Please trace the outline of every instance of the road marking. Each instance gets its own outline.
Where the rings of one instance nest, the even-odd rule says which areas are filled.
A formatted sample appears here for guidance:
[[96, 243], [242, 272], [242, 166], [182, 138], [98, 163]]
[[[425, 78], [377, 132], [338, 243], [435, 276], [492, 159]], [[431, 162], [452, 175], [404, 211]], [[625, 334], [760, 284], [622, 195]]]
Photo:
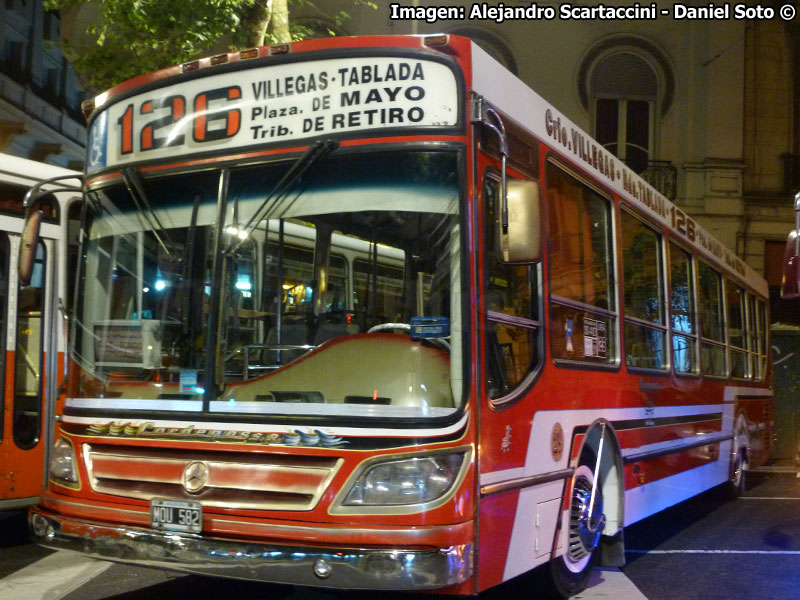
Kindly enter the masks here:
[[595, 568], [591, 575], [587, 589], [577, 595], [573, 596], [571, 600], [599, 600], [603, 599], [624, 600], [647, 600], [640, 590], [618, 569], [610, 568]]
[[769, 555], [773, 556], [788, 555], [800, 555], [800, 551], [782, 551], [760, 550], [703, 550], [699, 549], [673, 550], [626, 550], [625, 553], [654, 555], [657, 554], [722, 554], [745, 555]]
[[745, 497], [743, 496], [739, 499], [746, 500], [800, 500], [800, 497]]
[[57, 600], [74, 591], [110, 567], [111, 563], [92, 559], [77, 553], [68, 551], [58, 551], [0, 580], [0, 598], [7, 599], [13, 598], [29, 600]]

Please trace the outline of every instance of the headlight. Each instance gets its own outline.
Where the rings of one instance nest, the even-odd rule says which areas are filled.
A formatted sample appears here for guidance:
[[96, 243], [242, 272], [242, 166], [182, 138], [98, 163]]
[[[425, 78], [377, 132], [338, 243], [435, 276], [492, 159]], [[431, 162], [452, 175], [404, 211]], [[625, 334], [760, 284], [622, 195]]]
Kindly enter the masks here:
[[77, 471], [73, 446], [63, 438], [59, 438], [54, 445], [51, 456], [49, 466], [50, 477], [55, 480], [63, 482], [74, 483], [78, 483]]
[[432, 455], [382, 462], [369, 467], [356, 481], [342, 504], [346, 506], [376, 506], [421, 504], [433, 501], [443, 496], [453, 487], [459, 476], [465, 457], [464, 451], [455, 453]]

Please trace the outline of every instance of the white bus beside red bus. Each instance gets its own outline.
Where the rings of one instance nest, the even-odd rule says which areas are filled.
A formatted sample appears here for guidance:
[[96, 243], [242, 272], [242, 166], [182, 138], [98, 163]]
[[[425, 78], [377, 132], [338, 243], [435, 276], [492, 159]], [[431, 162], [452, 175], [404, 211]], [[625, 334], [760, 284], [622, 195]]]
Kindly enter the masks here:
[[[74, 290], [74, 280], [69, 277], [68, 264], [76, 265], [77, 239], [69, 240], [68, 231], [77, 235], [80, 213], [81, 173], [7, 154], [0, 154], [0, 344], [2, 391], [0, 398], [0, 510], [22, 508], [36, 503], [47, 482], [46, 468], [59, 387], [64, 380], [66, 347], [64, 311], [68, 303], [67, 290]], [[17, 284], [18, 256], [24, 222], [26, 193], [34, 187], [36, 204], [43, 216], [29, 280], [23, 285]], [[43, 183], [54, 178], [53, 184]]]

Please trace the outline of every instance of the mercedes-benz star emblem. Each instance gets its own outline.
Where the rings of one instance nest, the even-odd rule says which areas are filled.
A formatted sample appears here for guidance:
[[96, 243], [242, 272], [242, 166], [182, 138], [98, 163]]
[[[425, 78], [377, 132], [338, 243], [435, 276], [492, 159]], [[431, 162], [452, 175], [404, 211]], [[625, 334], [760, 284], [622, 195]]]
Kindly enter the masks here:
[[208, 484], [209, 468], [205, 462], [195, 461], [188, 464], [184, 470], [182, 477], [182, 483], [184, 488], [188, 493], [195, 494], [200, 492]]

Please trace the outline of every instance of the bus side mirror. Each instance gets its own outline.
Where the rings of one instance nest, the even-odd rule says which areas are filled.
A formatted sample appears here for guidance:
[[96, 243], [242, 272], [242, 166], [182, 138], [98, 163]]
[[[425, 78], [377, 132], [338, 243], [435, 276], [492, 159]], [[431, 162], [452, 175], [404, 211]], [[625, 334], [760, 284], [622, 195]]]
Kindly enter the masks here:
[[35, 262], [36, 252], [42, 216], [42, 211], [37, 208], [33, 208], [28, 214], [26, 218], [20, 242], [18, 258], [18, 275], [20, 286], [28, 286], [30, 283]]
[[518, 180], [508, 179], [507, 184], [508, 225], [506, 232], [498, 221], [501, 259], [504, 263], [515, 263], [520, 264], [538, 262], [541, 258], [541, 213], [540, 190], [538, 182], [526, 180]]
[[783, 272], [781, 290], [781, 297], [785, 299], [795, 299], [800, 298], [800, 249], [797, 247], [800, 246], [800, 231], [792, 231], [789, 235], [784, 256], [783, 265]]

